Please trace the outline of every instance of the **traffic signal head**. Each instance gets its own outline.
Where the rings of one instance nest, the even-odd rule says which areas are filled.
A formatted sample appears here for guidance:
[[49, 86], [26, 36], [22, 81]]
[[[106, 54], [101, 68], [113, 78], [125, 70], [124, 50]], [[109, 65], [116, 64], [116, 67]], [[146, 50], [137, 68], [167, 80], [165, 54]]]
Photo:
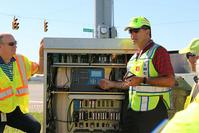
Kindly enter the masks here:
[[47, 32], [48, 30], [48, 21], [47, 23], [45, 19], [44, 22], [44, 32]]
[[18, 30], [19, 29], [19, 25], [18, 21], [17, 23], [18, 19], [14, 17], [12, 23], [12, 29], [14, 30]]

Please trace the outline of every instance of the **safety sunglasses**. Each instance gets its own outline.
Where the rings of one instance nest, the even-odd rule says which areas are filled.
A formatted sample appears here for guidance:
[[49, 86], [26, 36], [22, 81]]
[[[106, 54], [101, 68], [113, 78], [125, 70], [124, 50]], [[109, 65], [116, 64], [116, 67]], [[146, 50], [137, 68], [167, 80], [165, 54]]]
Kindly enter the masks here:
[[142, 29], [146, 30], [151, 28], [148, 26], [144, 26], [146, 25], [142, 26], [141, 28], [130, 28], [129, 30], [129, 34], [136, 33], [137, 33]]
[[186, 58], [189, 59], [191, 57], [197, 56], [194, 54], [189, 52], [187, 53], [186, 54]]
[[199, 78], [197, 77], [199, 76], [194, 76], [193, 79], [195, 83], [198, 83]]
[[15, 46], [17, 43], [17, 41], [13, 41], [15, 42], [4, 43], [7, 44], [9, 46]]

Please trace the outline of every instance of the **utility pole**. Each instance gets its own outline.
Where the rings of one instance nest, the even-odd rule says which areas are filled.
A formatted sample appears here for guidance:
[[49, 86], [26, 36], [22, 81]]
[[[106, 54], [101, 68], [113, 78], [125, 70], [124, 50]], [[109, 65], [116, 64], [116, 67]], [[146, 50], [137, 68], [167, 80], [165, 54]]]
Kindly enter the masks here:
[[115, 27], [114, 26], [114, 5], [113, 0], [95, 0], [95, 24], [94, 37], [97, 38], [113, 38], [117, 37], [117, 31]]

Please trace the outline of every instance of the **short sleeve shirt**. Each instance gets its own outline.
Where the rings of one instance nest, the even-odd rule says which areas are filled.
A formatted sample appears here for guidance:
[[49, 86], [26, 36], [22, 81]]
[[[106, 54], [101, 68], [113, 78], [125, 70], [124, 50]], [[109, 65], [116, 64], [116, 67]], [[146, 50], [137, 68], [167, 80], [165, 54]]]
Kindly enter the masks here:
[[[156, 51], [152, 61], [155, 68], [158, 73], [159, 76], [170, 75], [172, 75], [170, 74], [174, 75], [174, 71], [172, 66], [169, 54], [165, 48], [161, 46], [159, 47], [158, 47]], [[154, 45], [154, 43], [151, 39], [146, 46], [142, 51], [142, 53], [144, 53]]]

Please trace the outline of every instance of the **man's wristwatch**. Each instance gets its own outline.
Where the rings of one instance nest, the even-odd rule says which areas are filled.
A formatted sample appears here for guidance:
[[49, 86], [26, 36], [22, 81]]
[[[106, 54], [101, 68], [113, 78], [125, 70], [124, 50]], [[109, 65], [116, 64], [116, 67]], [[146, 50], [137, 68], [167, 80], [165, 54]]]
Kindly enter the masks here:
[[146, 84], [147, 78], [145, 76], [143, 79], [143, 83]]

